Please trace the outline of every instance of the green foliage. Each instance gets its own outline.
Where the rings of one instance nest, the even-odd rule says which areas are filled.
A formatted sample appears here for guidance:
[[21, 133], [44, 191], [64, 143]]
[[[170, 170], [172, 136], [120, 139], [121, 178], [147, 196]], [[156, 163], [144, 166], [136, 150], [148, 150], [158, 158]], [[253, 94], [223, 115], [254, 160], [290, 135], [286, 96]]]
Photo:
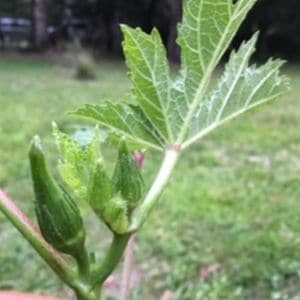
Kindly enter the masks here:
[[[207, 91], [213, 72], [236, 33], [240, 25], [256, 1], [241, 0], [233, 4], [231, 0], [207, 1], [190, 0], [185, 2], [183, 22], [179, 29], [179, 43], [182, 49], [182, 67], [179, 74], [172, 81], [164, 47], [156, 29], [149, 35], [138, 29], [132, 29], [126, 26], [121, 27], [125, 36], [124, 50], [133, 86], [133, 96], [142, 112], [139, 119], [135, 117], [134, 126], [125, 127], [128, 116], [133, 116], [126, 104], [122, 104], [122, 112], [117, 113], [115, 106], [107, 103], [104, 107], [100, 105], [95, 107], [88, 106], [79, 110], [75, 114], [93, 119], [112, 130], [133, 140], [141, 145], [156, 149], [161, 147], [165, 148], [175, 143], [186, 147], [195, 142], [204, 135], [227, 121], [260, 104], [274, 99], [286, 92], [288, 87], [287, 80], [279, 76], [278, 70], [281, 65], [280, 61], [270, 62], [260, 68], [248, 67], [249, 60], [254, 50], [256, 38], [243, 45], [239, 51], [233, 54], [220, 84], [215, 87], [211, 96], [207, 95]], [[149, 131], [155, 136], [159, 135], [159, 140], [149, 142]], [[149, 124], [146, 136], [139, 128], [145, 124]]]
[[88, 203], [99, 218], [114, 232], [121, 234], [128, 231], [130, 214], [137, 206], [142, 197], [144, 185], [143, 179], [140, 172], [137, 168], [132, 154], [129, 150], [125, 140], [120, 146], [118, 159], [116, 165], [114, 174], [112, 180], [109, 176], [105, 167], [100, 148], [100, 140], [98, 127], [96, 127], [93, 138], [88, 142], [83, 145], [78, 141], [63, 133], [53, 124], [54, 135], [62, 158], [58, 166], [59, 172], [63, 180], [74, 193], [81, 199]]

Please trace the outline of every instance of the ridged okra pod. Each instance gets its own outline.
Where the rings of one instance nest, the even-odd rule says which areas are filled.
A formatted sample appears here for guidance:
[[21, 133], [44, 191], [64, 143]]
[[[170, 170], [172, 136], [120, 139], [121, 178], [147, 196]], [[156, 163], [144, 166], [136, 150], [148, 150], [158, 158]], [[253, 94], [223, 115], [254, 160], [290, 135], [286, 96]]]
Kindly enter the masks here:
[[137, 166], [132, 154], [129, 150], [126, 142], [122, 141], [119, 148], [118, 159], [115, 168], [113, 178], [113, 182], [116, 193], [120, 193], [123, 199], [127, 202], [127, 206], [130, 213], [131, 211], [137, 207], [143, 195], [144, 191], [144, 181], [140, 171]]
[[38, 223], [42, 234], [47, 241], [55, 248], [59, 251], [70, 255], [79, 260], [84, 247], [85, 239], [85, 231], [83, 221], [78, 208], [75, 202], [72, 198], [55, 180], [49, 171], [42, 148], [40, 139], [36, 136], [32, 143], [29, 156], [30, 158], [31, 170], [35, 196], [35, 206]]

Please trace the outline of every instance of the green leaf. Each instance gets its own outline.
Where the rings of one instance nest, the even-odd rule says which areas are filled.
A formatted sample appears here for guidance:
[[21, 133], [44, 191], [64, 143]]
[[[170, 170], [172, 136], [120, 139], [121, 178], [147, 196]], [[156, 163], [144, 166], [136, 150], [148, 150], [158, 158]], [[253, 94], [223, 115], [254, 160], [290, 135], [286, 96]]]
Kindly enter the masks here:
[[242, 46], [238, 53], [232, 55], [224, 77], [214, 93], [209, 99], [207, 95], [214, 70], [230, 44], [244, 19], [258, 0], [184, 0], [184, 7], [183, 20], [179, 28], [178, 42], [182, 51], [182, 65], [178, 75], [171, 79], [165, 49], [156, 29], [150, 34], [143, 33], [140, 29], [133, 29], [126, 26], [122, 27], [125, 36], [124, 49], [127, 63], [130, 69], [130, 75], [133, 85], [133, 96], [138, 106], [129, 106], [118, 104], [106, 104], [99, 106], [88, 106], [76, 112], [76, 114], [94, 119], [120, 136], [124, 136], [130, 143], [137, 143], [144, 146], [159, 150], [165, 149], [172, 144], [187, 147], [209, 132], [225, 122], [257, 105], [276, 98], [287, 90], [287, 81], [284, 77], [280, 77], [278, 71], [283, 62], [277, 60], [268, 62], [265, 66], [258, 68], [248, 67], [250, 58], [254, 50], [256, 37]]
[[110, 102], [106, 102], [101, 105], [87, 105], [73, 113], [74, 115], [92, 119], [96, 121], [103, 126], [111, 130], [115, 134], [126, 137], [131, 142], [135, 142], [143, 147], [152, 148], [158, 150], [162, 150], [164, 147], [164, 143], [161, 137], [152, 124], [145, 116], [139, 107], [131, 105], [121, 104], [120, 103], [116, 104]]
[[250, 58], [255, 49], [255, 45], [257, 38], [257, 34], [248, 42], [243, 44], [237, 53], [232, 54], [229, 62], [226, 67], [225, 74], [212, 94], [208, 99], [200, 103], [194, 116], [189, 131], [188, 138], [183, 145], [184, 148], [190, 145], [224, 123], [253, 108], [259, 105], [277, 98], [289, 89], [289, 81], [284, 77], [279, 77], [279, 69], [284, 62], [280, 60], [270, 60], [264, 65], [258, 68], [254, 66], [248, 67]]
[[168, 108], [170, 97], [170, 82], [169, 67], [166, 55], [166, 51], [158, 31], [155, 28], [150, 35], [143, 32], [140, 28], [133, 29], [123, 25], [122, 29], [125, 38], [123, 46], [127, 63], [131, 71], [130, 76], [134, 87], [133, 92], [136, 100], [145, 114], [163, 138], [166, 143], [171, 143], [173, 139], [173, 134], [170, 127], [168, 115]]

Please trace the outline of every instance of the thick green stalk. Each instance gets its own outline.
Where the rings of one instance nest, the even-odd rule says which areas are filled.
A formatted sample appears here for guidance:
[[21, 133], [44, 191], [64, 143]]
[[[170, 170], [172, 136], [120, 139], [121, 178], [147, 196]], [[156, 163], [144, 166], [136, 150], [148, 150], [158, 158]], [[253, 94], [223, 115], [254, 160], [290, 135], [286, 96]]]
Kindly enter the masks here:
[[140, 228], [144, 223], [148, 217], [159, 198], [159, 197], [165, 188], [168, 183], [173, 170], [177, 162], [181, 152], [180, 146], [174, 146], [165, 151], [165, 157], [162, 164], [160, 169], [153, 184], [145, 198], [145, 199], [141, 205], [134, 214], [132, 220], [131, 226], [130, 228], [131, 232], [134, 232]]
[[121, 235], [117, 234], [114, 234], [112, 243], [110, 248], [102, 264], [93, 272], [92, 279], [92, 286], [93, 288], [97, 286], [97, 285], [102, 286], [105, 281], [114, 270], [120, 261], [122, 257], [127, 245], [130, 238], [131, 234], [125, 234]]
[[123, 272], [122, 276], [121, 293], [120, 300], [127, 300], [129, 299], [130, 289], [130, 281], [132, 273], [132, 269], [134, 261], [135, 248], [136, 240], [136, 234], [133, 234], [130, 239], [128, 243], [127, 248], [125, 252], [124, 261]]
[[77, 300], [101, 300], [101, 291], [99, 287], [98, 286], [95, 290], [91, 291], [90, 290], [89, 286], [78, 286], [78, 288], [75, 292]]
[[90, 264], [89, 255], [87, 249], [84, 247], [76, 256], [77, 263], [78, 267], [78, 273], [80, 277], [84, 282], [88, 282], [90, 278]]
[[[170, 177], [179, 157], [182, 148], [178, 146], [174, 146], [167, 150], [163, 162], [156, 178], [143, 203], [139, 209], [133, 217], [133, 220], [130, 228], [133, 233], [140, 228], [148, 217], [159, 198], [159, 197], [168, 183]], [[128, 300], [129, 288], [128, 288], [130, 273], [130, 269], [132, 262], [133, 250], [134, 252], [133, 239], [129, 243], [127, 251], [125, 258], [125, 262], [123, 278], [121, 294], [121, 300]]]

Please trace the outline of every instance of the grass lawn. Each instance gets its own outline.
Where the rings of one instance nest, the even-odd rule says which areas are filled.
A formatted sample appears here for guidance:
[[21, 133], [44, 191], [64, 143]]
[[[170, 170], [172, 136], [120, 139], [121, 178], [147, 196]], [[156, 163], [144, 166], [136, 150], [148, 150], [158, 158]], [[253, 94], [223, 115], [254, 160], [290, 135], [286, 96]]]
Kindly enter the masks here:
[[[139, 273], [143, 275], [143, 280], [133, 293], [132, 299], [158, 299], [165, 289], [173, 290], [175, 300], [294, 299], [300, 298], [300, 186], [299, 182], [300, 166], [300, 102], [297, 97], [300, 92], [300, 72], [295, 68], [286, 68], [292, 79], [293, 91], [283, 99], [258, 109], [225, 126], [193, 147], [192, 151], [184, 156], [157, 208], [139, 236], [137, 257]], [[72, 70], [43, 59], [18, 58], [0, 59], [0, 183], [27, 213], [33, 216], [33, 206], [27, 152], [31, 137], [37, 133], [45, 140], [51, 161], [55, 162], [50, 123], [54, 120], [67, 131], [72, 132], [77, 121], [65, 113], [85, 103], [96, 103], [108, 99], [120, 100], [126, 96], [130, 88], [125, 67], [120, 63], [100, 62], [98, 69], [98, 80], [94, 82], [79, 82], [74, 80]], [[13, 289], [66, 295], [68, 292], [5, 219], [0, 214], [0, 289]], [[102, 228], [93, 232], [89, 242], [92, 248], [98, 246], [105, 247], [107, 243], [107, 232]], [[151, 178], [159, 162], [159, 156], [148, 152], [146, 164], [147, 178]], [[200, 280], [207, 267], [218, 265], [218, 271], [212, 277]], [[87, 216], [87, 221], [93, 229], [96, 224], [94, 219]]]

